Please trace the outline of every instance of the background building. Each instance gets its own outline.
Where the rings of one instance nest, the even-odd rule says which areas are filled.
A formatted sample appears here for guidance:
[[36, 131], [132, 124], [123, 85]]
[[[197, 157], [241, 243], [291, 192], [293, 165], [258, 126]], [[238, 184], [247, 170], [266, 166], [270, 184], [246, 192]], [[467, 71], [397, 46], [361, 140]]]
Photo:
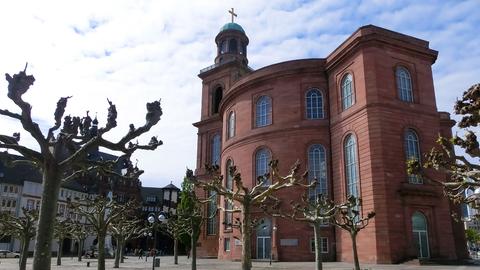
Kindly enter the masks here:
[[[436, 60], [438, 52], [431, 49], [426, 41], [371, 25], [361, 27], [325, 58], [302, 59], [274, 64], [255, 71], [248, 66], [247, 51], [248, 39], [242, 27], [234, 22], [223, 25], [215, 39], [217, 54], [214, 65], [201, 70], [199, 76], [202, 80], [201, 120], [193, 125], [198, 128], [197, 178], [209, 181], [203, 163], [219, 164], [224, 176], [232, 164], [239, 168], [245, 184], [251, 186], [268, 170], [268, 162], [273, 159], [280, 159], [280, 171], [284, 174], [297, 159], [308, 169], [310, 179], [317, 178], [320, 184], [310, 194], [322, 193], [337, 201], [343, 201], [348, 194], [363, 198], [361, 210], [364, 214], [374, 210], [377, 214], [374, 221], [358, 236], [359, 256], [362, 261], [372, 263], [395, 263], [415, 258], [431, 258], [454, 259], [465, 258], [466, 254], [463, 225], [452, 220], [450, 214], [460, 210], [443, 197], [442, 188], [406, 173], [406, 160], [412, 158], [421, 159], [422, 155], [434, 146], [437, 135], [450, 136], [453, 123], [447, 112], [437, 112], [431, 66]], [[266, 217], [258, 210], [253, 214], [264, 222], [254, 229], [252, 258], [267, 259], [272, 255], [282, 261], [314, 260], [312, 227], [302, 223]], [[241, 254], [240, 233], [231, 227], [233, 215], [223, 213], [206, 223], [200, 238], [199, 255], [232, 260], [240, 259]], [[326, 225], [322, 232], [322, 252], [326, 260], [352, 261], [351, 242], [349, 234]], [[279, 197], [287, 202], [302, 195], [302, 190], [290, 190], [280, 192]], [[447, 176], [430, 170], [429, 175], [440, 180]], [[219, 198], [221, 207], [232, 208], [223, 199]], [[231, 178], [225, 176], [224, 185], [231, 186]]]

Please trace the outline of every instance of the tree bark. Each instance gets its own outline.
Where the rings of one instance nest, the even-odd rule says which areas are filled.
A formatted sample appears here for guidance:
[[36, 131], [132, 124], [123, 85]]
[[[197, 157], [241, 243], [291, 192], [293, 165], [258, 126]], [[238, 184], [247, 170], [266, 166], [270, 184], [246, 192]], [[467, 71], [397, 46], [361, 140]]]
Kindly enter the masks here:
[[58, 196], [61, 181], [60, 180], [58, 168], [54, 165], [46, 165], [43, 169], [43, 188], [41, 204], [37, 229], [33, 265], [33, 270], [51, 270], [51, 245], [53, 237], [53, 228], [52, 223], [56, 217]]
[[174, 264], [177, 265], [178, 263], [178, 240], [175, 236], [174, 241]]
[[29, 237], [25, 237], [22, 242], [21, 247], [21, 251], [19, 263], [19, 269], [21, 270], [25, 270], [26, 268], [27, 261], [28, 255], [28, 251], [30, 240], [30, 238]]
[[125, 244], [125, 240], [122, 240], [121, 243], [120, 258], [120, 263], [124, 263], [124, 258]]
[[105, 270], [105, 241], [106, 233], [100, 232], [98, 234], [98, 265], [97, 269], [100, 270]]
[[117, 240], [117, 246], [115, 252], [115, 259], [113, 268], [119, 268], [119, 267], [121, 252], [122, 247], [121, 246], [120, 241]]
[[251, 219], [250, 206], [246, 204], [244, 204], [242, 213], [243, 219], [241, 226], [242, 226], [242, 270], [251, 270], [252, 266], [251, 257], [251, 236], [252, 232], [251, 223]]
[[77, 250], [78, 260], [79, 262], [82, 261], [82, 257], [83, 249], [84, 240], [82, 239], [78, 241], [78, 252]]
[[63, 239], [60, 238], [58, 242], [57, 257], [57, 265], [61, 265], [61, 261], [63, 248]]
[[316, 265], [315, 263], [316, 268], [314, 269], [318, 270], [322, 270], [323, 268], [322, 262], [321, 243], [321, 234], [320, 236], [321, 227], [319, 223], [317, 222], [314, 223], [315, 250], [315, 259]]
[[357, 251], [356, 238], [357, 234], [355, 233], [351, 233], [352, 242], [353, 254], [354, 258], [354, 262], [355, 270], [361, 270], [360, 267], [358, 257]]
[[192, 228], [191, 245], [191, 259], [192, 257], [191, 266], [191, 270], [195, 270], [197, 269], [196, 264], [196, 252], [197, 240], [195, 236], [197, 231], [197, 230], [194, 225]]

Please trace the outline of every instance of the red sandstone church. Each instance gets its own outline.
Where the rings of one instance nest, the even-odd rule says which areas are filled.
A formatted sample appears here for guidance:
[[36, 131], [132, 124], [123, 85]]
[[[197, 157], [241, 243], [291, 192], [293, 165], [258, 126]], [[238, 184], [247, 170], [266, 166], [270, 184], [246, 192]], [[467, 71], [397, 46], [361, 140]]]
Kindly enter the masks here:
[[[406, 159], [419, 158], [433, 147], [438, 134], [450, 136], [453, 123], [447, 112], [437, 112], [431, 65], [435, 62], [438, 52], [429, 48], [429, 42], [372, 25], [362, 26], [325, 58], [300, 59], [275, 64], [255, 70], [248, 66], [247, 47], [249, 40], [243, 28], [234, 22], [223, 25], [216, 37], [217, 53], [214, 65], [201, 70], [199, 76], [202, 80], [202, 97], [201, 120], [193, 125], [198, 128], [197, 178], [207, 180], [204, 163], [219, 164], [224, 176], [233, 163], [238, 167], [246, 184], [254, 185], [256, 177], [267, 172], [270, 159], [279, 159], [281, 171], [285, 173], [297, 159], [309, 170], [309, 177], [318, 179], [319, 183], [315, 192], [326, 194], [336, 201], [344, 200], [349, 193], [363, 198], [362, 212], [375, 211], [377, 215], [371, 224], [359, 234], [358, 241], [360, 261], [372, 263], [395, 263], [417, 258], [459, 259], [466, 256], [463, 225], [453, 221], [450, 214], [458, 210], [443, 197], [441, 188], [407, 173]], [[270, 259], [285, 261], [314, 260], [313, 228], [303, 223], [264, 216], [262, 224], [254, 229], [252, 257], [258, 259]], [[231, 226], [234, 216], [221, 212], [217, 217], [209, 220], [202, 229], [198, 250], [199, 256], [239, 261], [241, 255], [241, 237], [239, 231]], [[351, 240], [347, 233], [326, 225], [323, 231], [321, 251], [326, 261], [352, 261]], [[303, 191], [289, 189], [278, 195], [285, 200], [299, 199]], [[447, 176], [430, 171], [432, 177], [441, 178]], [[232, 207], [219, 198], [221, 207]], [[224, 184], [232, 186], [230, 177], [226, 177]], [[259, 210], [256, 215], [262, 218]]]

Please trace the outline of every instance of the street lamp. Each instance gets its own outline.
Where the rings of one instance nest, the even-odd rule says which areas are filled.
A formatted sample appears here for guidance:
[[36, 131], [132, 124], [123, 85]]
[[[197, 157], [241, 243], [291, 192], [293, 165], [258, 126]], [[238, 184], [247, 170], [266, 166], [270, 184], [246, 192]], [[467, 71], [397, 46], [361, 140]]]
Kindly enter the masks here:
[[[152, 233], [150, 232], [146, 233], [148, 232], [144, 232], [143, 234], [146, 239], [146, 244], [145, 251], [149, 250], [148, 249], [148, 241], [149, 237], [153, 236], [152, 235]], [[146, 253], [145, 259], [146, 263], [148, 258], [148, 253]]]
[[[152, 270], [156, 269], [155, 268], [155, 264], [156, 250], [156, 234], [157, 230], [155, 228], [156, 222], [155, 215], [152, 213], [148, 216], [147, 220], [152, 226], [153, 231], [154, 233], [153, 240], [154, 244], [153, 247], [153, 251]], [[162, 223], [166, 222], [166, 215], [162, 212], [161, 212], [158, 217], [158, 221], [159, 221], [161, 225]]]
[[272, 264], [273, 252], [273, 235], [276, 231], [277, 230], [277, 226], [275, 224], [272, 229], [273, 230], [271, 240], [271, 245], [270, 250], [271, 248], [270, 256], [270, 260], [269, 264], [271, 265]]

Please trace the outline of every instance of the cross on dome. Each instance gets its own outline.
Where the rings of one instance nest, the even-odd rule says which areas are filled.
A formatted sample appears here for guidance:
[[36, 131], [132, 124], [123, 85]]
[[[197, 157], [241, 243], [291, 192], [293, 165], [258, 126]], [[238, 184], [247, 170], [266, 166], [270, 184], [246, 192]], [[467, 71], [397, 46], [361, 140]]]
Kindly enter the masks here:
[[237, 17], [237, 15], [234, 11], [234, 8], [230, 8], [232, 9], [227, 11], [231, 14], [232, 19], [232, 23], [234, 23], [234, 17]]

